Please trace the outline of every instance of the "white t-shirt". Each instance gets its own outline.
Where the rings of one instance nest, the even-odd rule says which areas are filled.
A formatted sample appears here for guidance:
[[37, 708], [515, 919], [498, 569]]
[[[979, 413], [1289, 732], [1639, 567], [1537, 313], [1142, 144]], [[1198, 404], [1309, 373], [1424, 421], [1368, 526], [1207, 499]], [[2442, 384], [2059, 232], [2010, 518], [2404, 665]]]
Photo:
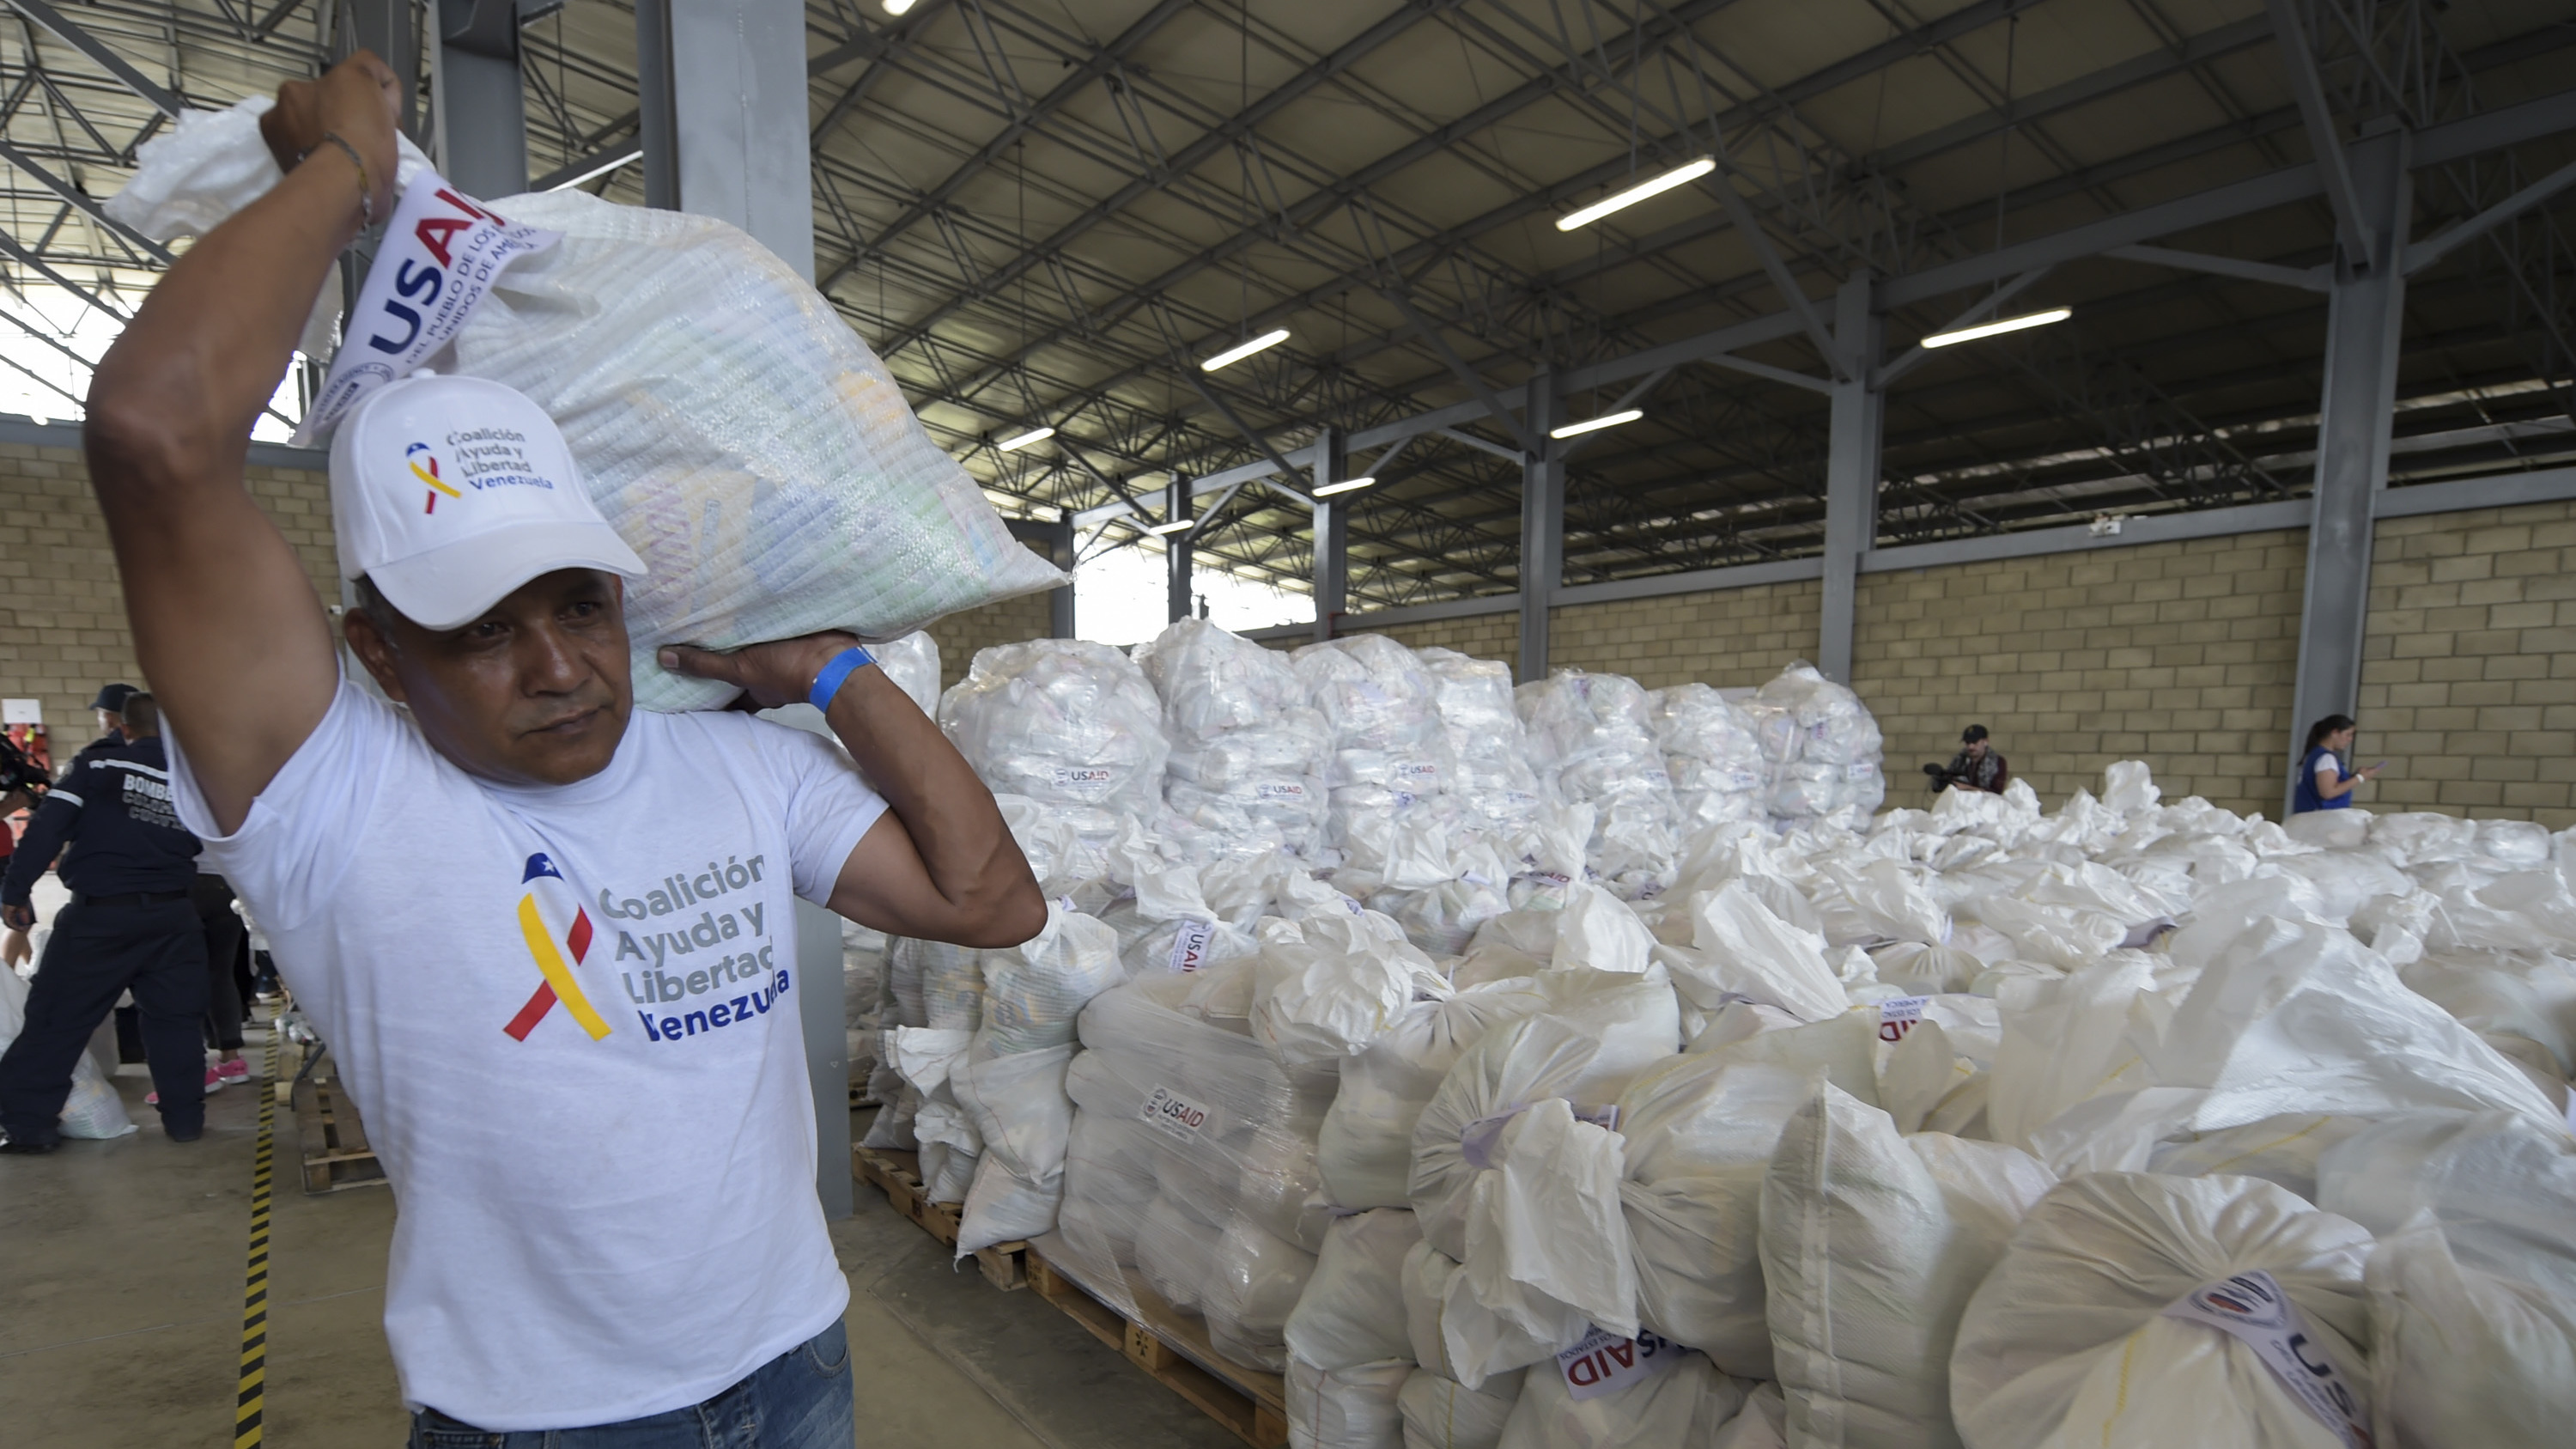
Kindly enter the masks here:
[[473, 778], [430, 748], [405, 713], [344, 680], [327, 715], [229, 836], [220, 836], [175, 740], [171, 763], [182, 817], [264, 928], [282, 976], [326, 1039], [397, 1196], [385, 1325], [406, 1401], [496, 1431], [611, 1423], [701, 1402], [839, 1319], [848, 1298], [813, 1187], [817, 1147], [798, 1015], [792, 896], [825, 901], [845, 860], [886, 806], [825, 739], [735, 713], [635, 714], [608, 769], [570, 786], [513, 790]]

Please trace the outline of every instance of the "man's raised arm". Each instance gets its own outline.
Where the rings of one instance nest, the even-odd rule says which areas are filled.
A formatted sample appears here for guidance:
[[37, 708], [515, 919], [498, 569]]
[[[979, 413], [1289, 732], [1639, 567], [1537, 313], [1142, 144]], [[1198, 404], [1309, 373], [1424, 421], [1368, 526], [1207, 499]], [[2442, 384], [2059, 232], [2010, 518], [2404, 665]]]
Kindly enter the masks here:
[[261, 128], [287, 175], [274, 190], [201, 239], [166, 274], [95, 371], [84, 432], [90, 475], [117, 557], [140, 664], [223, 831], [238, 828], [254, 799], [314, 729], [329, 707], [337, 675], [333, 640], [302, 563], [242, 484], [250, 429], [286, 371], [302, 323], [336, 259], [368, 217], [383, 219], [392, 209], [397, 94], [390, 70], [362, 51], [318, 81], [287, 84]]

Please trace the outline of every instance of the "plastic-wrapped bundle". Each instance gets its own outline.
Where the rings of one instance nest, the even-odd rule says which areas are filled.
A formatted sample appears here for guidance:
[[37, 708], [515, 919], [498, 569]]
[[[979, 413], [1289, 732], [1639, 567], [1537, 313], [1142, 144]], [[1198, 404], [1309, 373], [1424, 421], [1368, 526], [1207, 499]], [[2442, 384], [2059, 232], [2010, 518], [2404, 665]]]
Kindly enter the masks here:
[[[1158, 810], [1169, 747], [1162, 729], [1160, 703], [1141, 671], [1115, 648], [1086, 641], [1046, 639], [979, 650], [967, 678], [941, 697], [939, 723], [990, 789], [1027, 796], [1070, 824], [1090, 848], [1102, 852], [1126, 822], [1151, 820]], [[1064, 874], [1083, 879], [1098, 870], [1059, 867]]]
[[1448, 1000], [1415, 1002], [1364, 1052], [1341, 1062], [1339, 1089], [1320, 1130], [1319, 1159], [1323, 1182], [1331, 1202], [1345, 1209], [1407, 1207], [1413, 1128], [1458, 1056], [1496, 1023], [1547, 1011], [1550, 998], [1520, 982], [1506, 981], [1463, 991]]
[[1527, 732], [1533, 765], [1547, 793], [1567, 804], [1589, 804], [1595, 811], [1586, 860], [1588, 869], [1626, 899], [1653, 896], [1671, 884], [1677, 851], [1676, 808], [1670, 779], [1648, 724], [1646, 693], [1633, 679], [1561, 669], [1545, 680], [1519, 686], [1514, 702]]
[[1675, 791], [1680, 833], [1686, 840], [1711, 826], [1730, 821], [1761, 819], [1768, 811], [1763, 791], [1770, 777], [1751, 721], [1712, 687], [1696, 682], [1649, 692], [1648, 716]]
[[925, 715], [936, 718], [940, 693], [941, 661], [937, 643], [926, 631], [916, 631], [868, 647], [879, 667], [889, 679], [920, 707]]
[[1096, 997], [1079, 1020], [1082, 1046], [1066, 1083], [1078, 1110], [1066, 1160], [1059, 1267], [1136, 1321], [1186, 1337], [1174, 1315], [1205, 1315], [1210, 1341], [1229, 1359], [1278, 1372], [1286, 1366], [1285, 1326], [1311, 1271], [1327, 1221], [1315, 1180], [1314, 1136], [1331, 1093], [1331, 1074], [1290, 1074], [1247, 1031], [1250, 965], [1229, 963], [1196, 973], [1145, 977]]
[[880, 1067], [877, 1038], [890, 997], [884, 956], [888, 937], [844, 918], [840, 923], [843, 948], [843, 979], [847, 1059], [850, 1077], [870, 1100], [885, 1102], [892, 1099], [877, 1096], [873, 1090]]
[[1259, 854], [1282, 849], [1307, 856], [1320, 846], [1326, 799], [1321, 767], [1328, 742], [1322, 717], [1308, 704], [1306, 687], [1286, 657], [1198, 618], [1175, 622], [1133, 656], [1157, 693], [1173, 747], [1163, 792], [1172, 812], [1205, 834], [1191, 845], [1210, 852]]
[[1448, 821], [1427, 802], [1449, 789], [1456, 767], [1438, 710], [1437, 684], [1410, 650], [1383, 635], [1360, 635], [1304, 646], [1290, 657], [1314, 707], [1322, 714], [1331, 743], [1325, 778], [1331, 794], [1326, 833], [1335, 861], [1395, 889], [1425, 889], [1453, 876]]
[[1435, 682], [1435, 703], [1457, 766], [1450, 791], [1472, 807], [1505, 842], [1516, 843], [1533, 826], [1541, 800], [1539, 782], [1529, 763], [1524, 732], [1514, 706], [1510, 667], [1499, 661], [1478, 659], [1453, 650], [1434, 647], [1416, 650], [1419, 661]]
[[1849, 806], [1864, 816], [1875, 813], [1884, 801], [1883, 740], [1873, 717], [1849, 688], [1829, 680], [1806, 661], [1796, 661], [1760, 689], [1746, 713], [1771, 769], [1770, 812], [1779, 820], [1792, 823], [1820, 817]]

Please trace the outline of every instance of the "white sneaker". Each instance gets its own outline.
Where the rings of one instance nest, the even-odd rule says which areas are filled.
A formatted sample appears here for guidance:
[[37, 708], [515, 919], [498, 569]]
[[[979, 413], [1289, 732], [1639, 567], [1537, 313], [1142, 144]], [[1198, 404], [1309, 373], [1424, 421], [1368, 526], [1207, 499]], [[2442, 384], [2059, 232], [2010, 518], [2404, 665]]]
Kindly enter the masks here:
[[[210, 1066], [207, 1070], [204, 1087], [204, 1094], [210, 1096], [219, 1090], [224, 1084], [224, 1079], [220, 1072], [219, 1068]], [[157, 1106], [159, 1102], [158, 1092], [148, 1092], [145, 1100], [147, 1105]]]

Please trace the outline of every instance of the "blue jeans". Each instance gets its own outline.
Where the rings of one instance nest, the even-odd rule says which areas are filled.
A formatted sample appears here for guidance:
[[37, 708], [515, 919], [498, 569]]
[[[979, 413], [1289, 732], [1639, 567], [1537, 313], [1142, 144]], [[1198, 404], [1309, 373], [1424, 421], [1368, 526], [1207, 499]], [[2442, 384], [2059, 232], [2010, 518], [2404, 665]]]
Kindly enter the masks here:
[[838, 1323], [760, 1368], [742, 1381], [695, 1406], [613, 1424], [544, 1431], [487, 1432], [428, 1409], [415, 1414], [407, 1449], [851, 1449], [855, 1437], [852, 1376], [845, 1326]]

